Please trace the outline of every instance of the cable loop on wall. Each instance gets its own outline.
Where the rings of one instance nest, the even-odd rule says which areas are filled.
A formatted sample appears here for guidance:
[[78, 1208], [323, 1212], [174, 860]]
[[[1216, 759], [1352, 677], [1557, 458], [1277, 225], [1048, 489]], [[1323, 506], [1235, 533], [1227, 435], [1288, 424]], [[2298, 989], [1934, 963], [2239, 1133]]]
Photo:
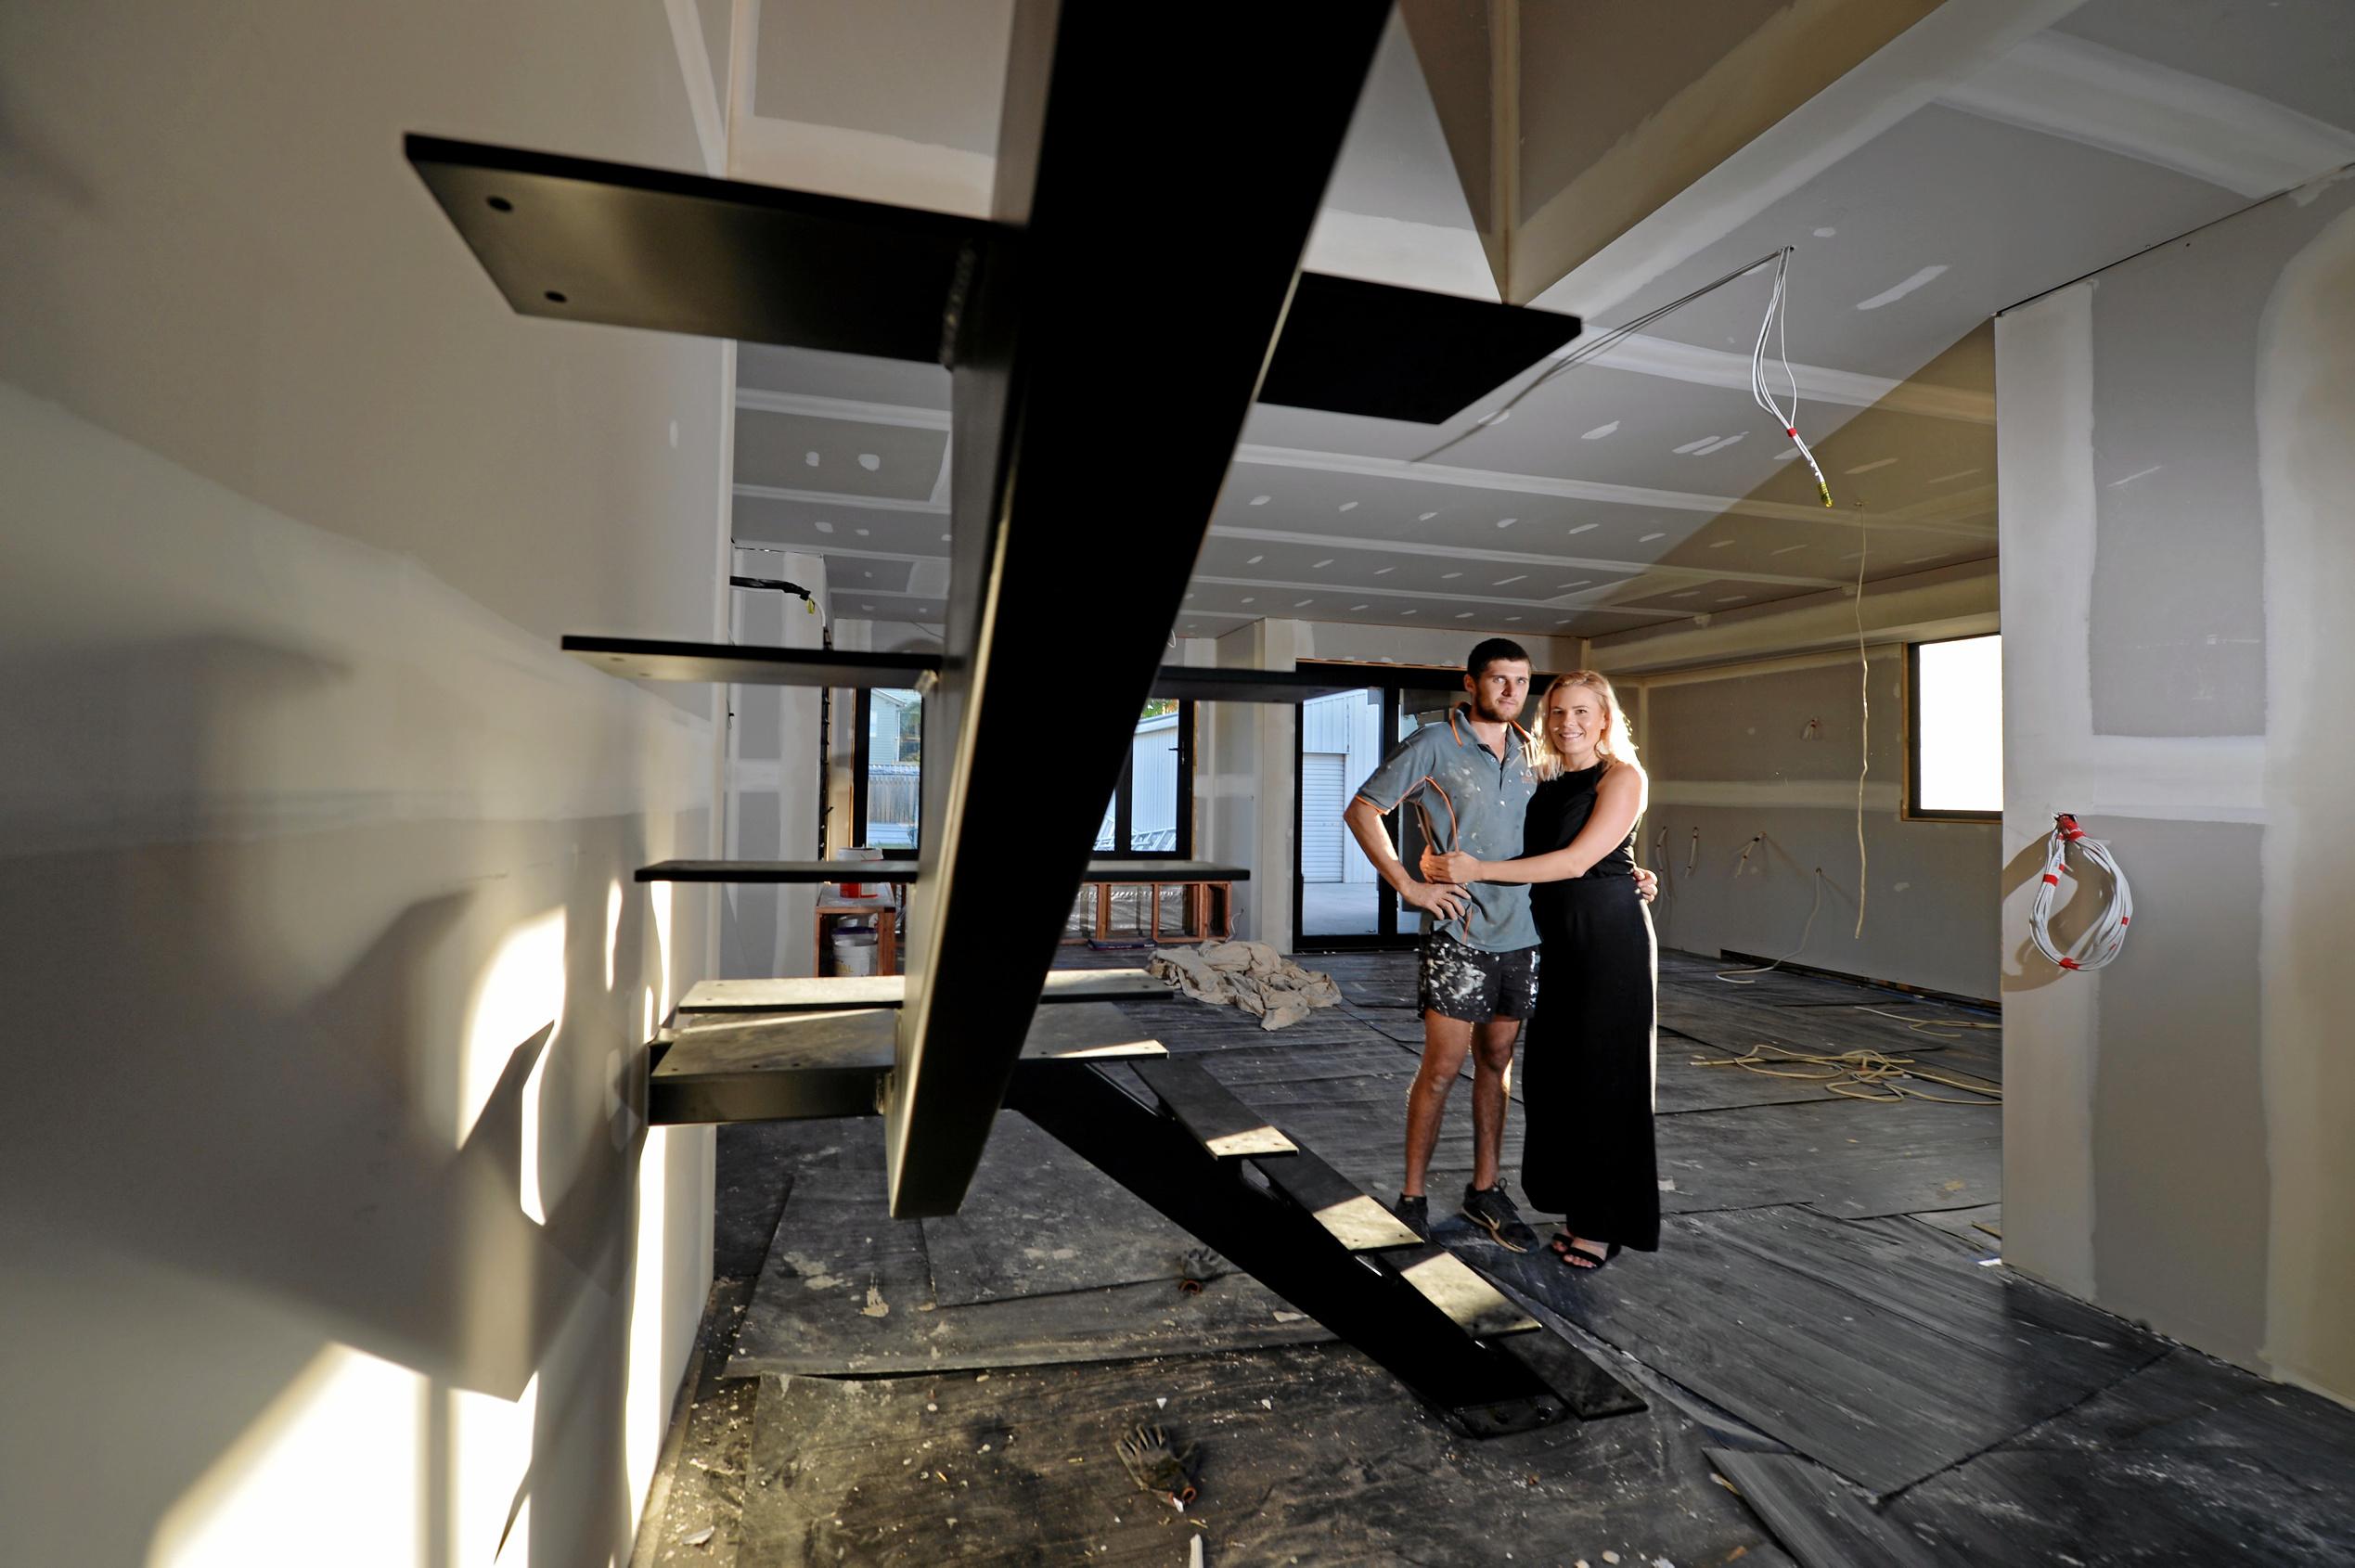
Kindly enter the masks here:
[[[2105, 842], [2087, 837], [2072, 814], [2057, 814], [2041, 878], [2034, 897], [2029, 924], [2031, 937], [2038, 949], [2060, 969], [2075, 970], [2094, 970], [2109, 964], [2120, 952], [2133, 913], [2130, 883]], [[2113, 890], [2101, 914], [2065, 951], [2054, 943], [2050, 928], [2053, 894], [2062, 875], [2078, 875], [2067, 864], [2067, 851], [2075, 843], [2083, 858], [2109, 873]]]

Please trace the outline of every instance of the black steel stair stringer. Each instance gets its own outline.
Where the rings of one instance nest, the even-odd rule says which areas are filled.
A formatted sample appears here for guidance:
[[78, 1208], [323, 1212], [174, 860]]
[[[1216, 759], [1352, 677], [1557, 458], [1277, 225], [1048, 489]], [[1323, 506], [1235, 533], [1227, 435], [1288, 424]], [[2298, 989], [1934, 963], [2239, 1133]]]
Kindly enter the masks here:
[[1216, 1158], [1172, 1115], [1123, 1088], [1101, 1068], [1074, 1063], [1025, 1062], [1015, 1073], [1006, 1103], [1175, 1223], [1396, 1376], [1467, 1436], [1486, 1436], [1557, 1424], [1572, 1415], [1569, 1402], [1503, 1345], [1472, 1336], [1377, 1253], [1353, 1253], [1296, 1205], [1254, 1179], [1247, 1162]]

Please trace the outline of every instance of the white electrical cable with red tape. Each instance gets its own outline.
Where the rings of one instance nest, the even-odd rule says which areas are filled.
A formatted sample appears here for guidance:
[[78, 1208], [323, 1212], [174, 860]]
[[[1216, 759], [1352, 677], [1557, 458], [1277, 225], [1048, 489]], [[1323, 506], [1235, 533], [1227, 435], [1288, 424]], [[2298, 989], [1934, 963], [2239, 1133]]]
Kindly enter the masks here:
[[[2132, 917], [2132, 901], [2129, 881], [2105, 842], [2087, 837], [2072, 814], [2057, 814], [2046, 861], [2030, 913], [2030, 935], [2037, 948], [2063, 970], [2083, 970], [2102, 968], [2118, 957]], [[2053, 894], [2062, 875], [2077, 876], [2067, 864], [2067, 851], [2073, 843], [2086, 860], [2108, 872], [2113, 886], [2108, 902], [2100, 914], [2065, 951], [2055, 944], [2051, 930]]]

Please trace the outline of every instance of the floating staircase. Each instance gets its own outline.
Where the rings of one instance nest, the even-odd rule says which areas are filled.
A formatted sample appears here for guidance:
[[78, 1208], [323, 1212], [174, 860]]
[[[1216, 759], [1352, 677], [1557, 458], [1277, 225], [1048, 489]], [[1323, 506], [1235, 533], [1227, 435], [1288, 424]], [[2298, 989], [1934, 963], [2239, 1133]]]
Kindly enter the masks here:
[[[1435, 424], [1539, 364], [1578, 332], [1575, 317], [1302, 272], [1300, 259], [1391, 6], [1380, 0], [1297, 8], [1207, 0], [1175, 23], [1156, 8], [1016, 0], [989, 221], [537, 152], [411, 135], [407, 158], [480, 266], [519, 315], [942, 364], [952, 369], [950, 581], [939, 658], [570, 636], [566, 650], [617, 677], [924, 690], [924, 840], [917, 864], [862, 875], [913, 882], [904, 980], [707, 982], [654, 1045], [648, 1099], [658, 1121], [882, 1113], [889, 1210], [901, 1219], [959, 1209], [1002, 1106], [1018, 1110], [1409, 1382], [1467, 1431], [1512, 1431], [1560, 1418], [1572, 1384], [1597, 1412], [1616, 1399], [1577, 1365], [1541, 1375], [1537, 1363], [1566, 1352], [1448, 1253], [1386, 1228], [1372, 1201], [1162, 1054], [1102, 1002], [1152, 984], [1147, 977], [1049, 973], [1101, 811], [1127, 759], [1135, 713], [1148, 697], [1290, 703], [1347, 688], [1318, 674], [1158, 666], [1245, 418], [1254, 401]], [[1074, 627], [1085, 627], [1087, 694], [1055, 714], [1053, 769], [1037, 767], [1037, 677], [1072, 663]], [[642, 880], [832, 880], [809, 862], [648, 867]], [[1100, 574], [1108, 545], [1120, 553], [1120, 601], [1106, 603]], [[1152, 483], [1133, 482], [1146, 443]]]
[[[1174, 1058], [1113, 1000], [1174, 995], [1143, 970], [1054, 970], [1026, 1036], [1006, 1103], [1179, 1226], [1397, 1376], [1466, 1436], [1483, 1437], [1639, 1410], [1642, 1402], [1529, 1316], [1450, 1252], [1419, 1237], [1380, 1203], [1186, 1058]], [[897, 977], [703, 983], [688, 995], [662, 1042], [650, 1081], [649, 1120], [663, 1125], [873, 1114], [890, 1097]]]

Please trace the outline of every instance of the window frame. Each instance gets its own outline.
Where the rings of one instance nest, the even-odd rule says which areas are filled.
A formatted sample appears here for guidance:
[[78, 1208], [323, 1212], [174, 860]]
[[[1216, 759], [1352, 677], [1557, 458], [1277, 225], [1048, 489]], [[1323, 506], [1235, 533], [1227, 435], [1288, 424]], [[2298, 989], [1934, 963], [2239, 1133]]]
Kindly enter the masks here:
[[[1195, 830], [1194, 771], [1196, 750], [1197, 704], [1191, 699], [1180, 699], [1177, 713], [1177, 814], [1175, 847], [1169, 850], [1112, 850], [1091, 853], [1091, 858], [1152, 864], [1192, 859]], [[851, 817], [857, 845], [871, 845], [869, 774], [872, 697], [869, 688], [858, 688], [855, 701]], [[1125, 763], [1113, 797], [1116, 840], [1125, 842], [1129, 834], [1135, 806], [1131, 766]], [[925, 831], [920, 760], [916, 842], [920, 854]]]
[[2003, 818], [2001, 807], [1991, 811], [1936, 809], [1921, 806], [1921, 752], [1920, 649], [1932, 646], [2001, 637], [2001, 630], [1906, 642], [1903, 692], [1903, 711], [1906, 759], [1905, 785], [1901, 803], [1900, 820], [1942, 823], [2001, 824]]
[[[855, 692], [851, 822], [856, 835], [850, 847], [873, 847], [868, 813], [870, 805], [869, 768], [871, 762], [870, 726], [873, 704], [870, 688], [859, 688]], [[920, 756], [914, 845], [908, 853], [920, 855], [925, 830]], [[920, 702], [924, 695], [918, 693]]]
[[[1396, 893], [1378, 878], [1374, 881], [1376, 929], [1371, 934], [1305, 932], [1306, 880], [1301, 856], [1304, 818], [1303, 726], [1295, 722], [1292, 750], [1292, 851], [1288, 872], [1292, 884], [1291, 936], [1293, 952], [1338, 953], [1411, 950], [1420, 945], [1419, 914], [1402, 907]], [[1358, 688], [1380, 692], [1378, 726], [1384, 756], [1399, 743], [1396, 732], [1407, 692], [1449, 694], [1452, 700], [1464, 698], [1462, 666], [1430, 666], [1350, 661], [1298, 660], [1293, 666], [1298, 674], [1363, 681]], [[1385, 814], [1385, 829], [1396, 853], [1406, 829], [1398, 816]], [[1532, 671], [1532, 691], [1541, 691], [1548, 678]]]
[[[1196, 749], [1197, 703], [1191, 699], [1178, 699], [1177, 711], [1176, 839], [1170, 850], [1112, 849], [1089, 852], [1091, 859], [1150, 864], [1192, 860], [1195, 823], [1194, 770]], [[1132, 833], [1134, 815], [1133, 765], [1126, 761], [1111, 802], [1113, 808], [1115, 842], [1125, 842]]]

